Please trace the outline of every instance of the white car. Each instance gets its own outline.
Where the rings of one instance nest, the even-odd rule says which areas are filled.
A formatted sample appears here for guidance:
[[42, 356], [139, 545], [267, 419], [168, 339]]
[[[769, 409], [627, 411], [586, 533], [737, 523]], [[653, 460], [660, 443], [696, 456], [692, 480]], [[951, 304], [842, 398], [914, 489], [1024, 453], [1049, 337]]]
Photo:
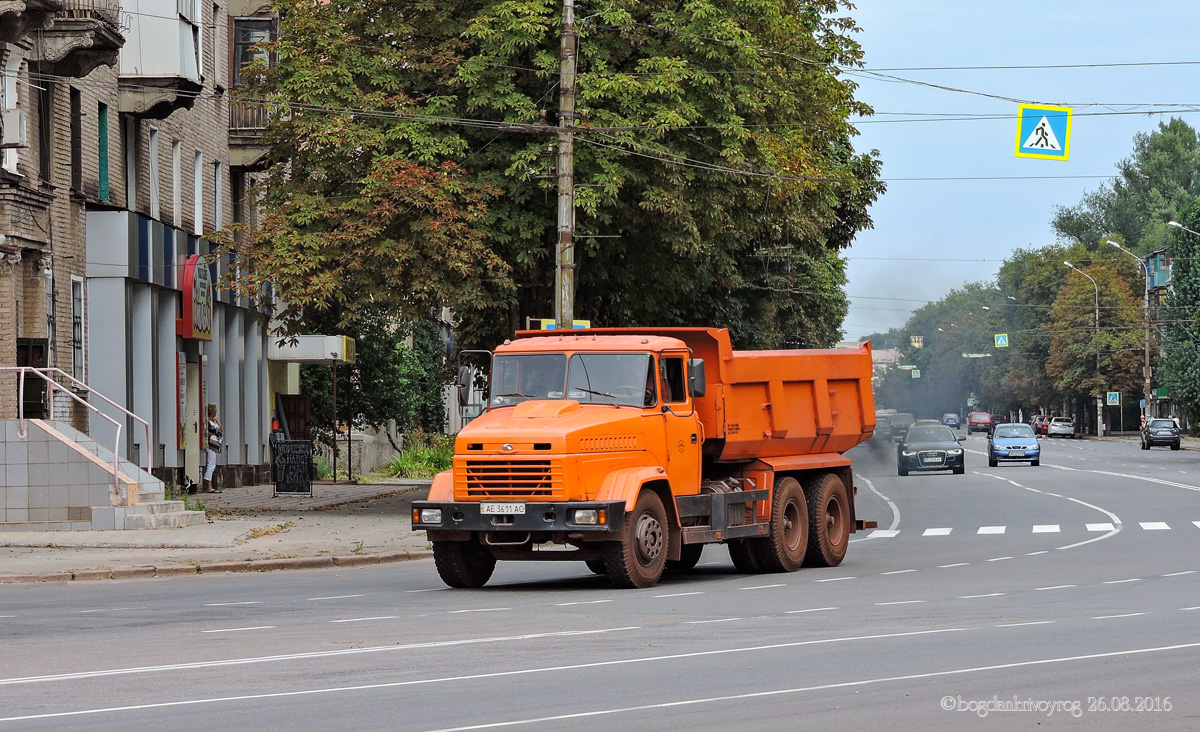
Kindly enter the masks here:
[[1047, 429], [1047, 437], [1068, 437], [1073, 439], [1076, 437], [1074, 419], [1069, 417], [1053, 417], [1050, 422]]

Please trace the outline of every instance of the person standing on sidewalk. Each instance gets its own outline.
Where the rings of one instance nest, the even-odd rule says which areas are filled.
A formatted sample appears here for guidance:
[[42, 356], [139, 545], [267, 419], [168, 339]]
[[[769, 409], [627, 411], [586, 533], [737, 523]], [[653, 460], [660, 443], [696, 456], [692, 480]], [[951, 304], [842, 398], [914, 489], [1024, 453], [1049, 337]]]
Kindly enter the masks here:
[[223, 448], [223, 428], [217, 417], [217, 405], [213, 403], [207, 403], [207, 422], [206, 426], [207, 438], [206, 465], [203, 477], [204, 493], [220, 493], [221, 491], [213, 486], [213, 478], [218, 454]]

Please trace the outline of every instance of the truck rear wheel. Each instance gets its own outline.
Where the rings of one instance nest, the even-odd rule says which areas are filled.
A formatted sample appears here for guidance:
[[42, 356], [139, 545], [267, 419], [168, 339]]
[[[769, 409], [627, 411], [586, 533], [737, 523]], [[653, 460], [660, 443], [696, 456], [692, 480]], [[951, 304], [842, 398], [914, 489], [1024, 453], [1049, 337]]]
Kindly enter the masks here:
[[731, 560], [738, 571], [745, 574], [760, 574], [763, 570], [759, 562], [758, 554], [754, 546], [756, 542], [762, 540], [739, 539], [730, 541], [727, 544]]
[[479, 588], [485, 585], [493, 573], [497, 560], [484, 547], [473, 541], [435, 541], [433, 545], [435, 565], [440, 576], [447, 585], [454, 588]]
[[775, 487], [770, 524], [770, 531], [767, 538], [756, 542], [759, 565], [767, 572], [791, 572], [800, 568], [805, 558], [809, 542], [809, 514], [804, 491], [794, 478], [788, 477], [780, 480]]
[[668, 550], [669, 536], [665, 509], [661, 500], [653, 491], [643, 490], [622, 530], [621, 540], [606, 544], [605, 563], [608, 575], [615, 585], [625, 588], [646, 588], [656, 584], [664, 571]]
[[835, 567], [841, 563], [847, 551], [850, 531], [850, 510], [845, 485], [836, 475], [826, 473], [807, 483], [805, 492], [808, 502], [809, 512], [808, 550], [805, 563], [810, 566]]
[[667, 560], [666, 565], [666, 570], [670, 572], [685, 572], [694, 568], [700, 560], [704, 546], [703, 544], [685, 544], [681, 546], [680, 560]]

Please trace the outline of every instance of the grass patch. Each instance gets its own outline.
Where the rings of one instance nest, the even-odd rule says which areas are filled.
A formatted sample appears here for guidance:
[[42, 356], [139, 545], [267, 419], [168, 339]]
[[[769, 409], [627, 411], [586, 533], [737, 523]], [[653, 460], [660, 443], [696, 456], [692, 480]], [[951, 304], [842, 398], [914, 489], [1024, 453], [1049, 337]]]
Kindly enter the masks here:
[[406, 435], [405, 446], [402, 454], [385, 466], [382, 472], [393, 478], [428, 479], [440, 472], [451, 468], [454, 448], [453, 436], [412, 434]]
[[247, 539], [253, 539], [284, 532], [298, 524], [293, 521], [287, 521], [287, 522], [270, 526], [257, 527], [250, 530], [246, 536]]

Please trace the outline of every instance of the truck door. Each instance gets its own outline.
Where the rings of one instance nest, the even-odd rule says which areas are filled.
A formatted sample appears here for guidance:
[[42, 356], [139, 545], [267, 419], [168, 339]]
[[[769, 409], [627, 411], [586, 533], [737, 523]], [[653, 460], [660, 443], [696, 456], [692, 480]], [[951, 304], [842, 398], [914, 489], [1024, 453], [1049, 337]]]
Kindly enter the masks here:
[[688, 393], [686, 365], [689, 353], [685, 352], [661, 354], [659, 364], [659, 385], [665, 429], [668, 462], [667, 471], [673, 492], [677, 495], [698, 494], [700, 489], [701, 457], [701, 430], [692, 400]]

